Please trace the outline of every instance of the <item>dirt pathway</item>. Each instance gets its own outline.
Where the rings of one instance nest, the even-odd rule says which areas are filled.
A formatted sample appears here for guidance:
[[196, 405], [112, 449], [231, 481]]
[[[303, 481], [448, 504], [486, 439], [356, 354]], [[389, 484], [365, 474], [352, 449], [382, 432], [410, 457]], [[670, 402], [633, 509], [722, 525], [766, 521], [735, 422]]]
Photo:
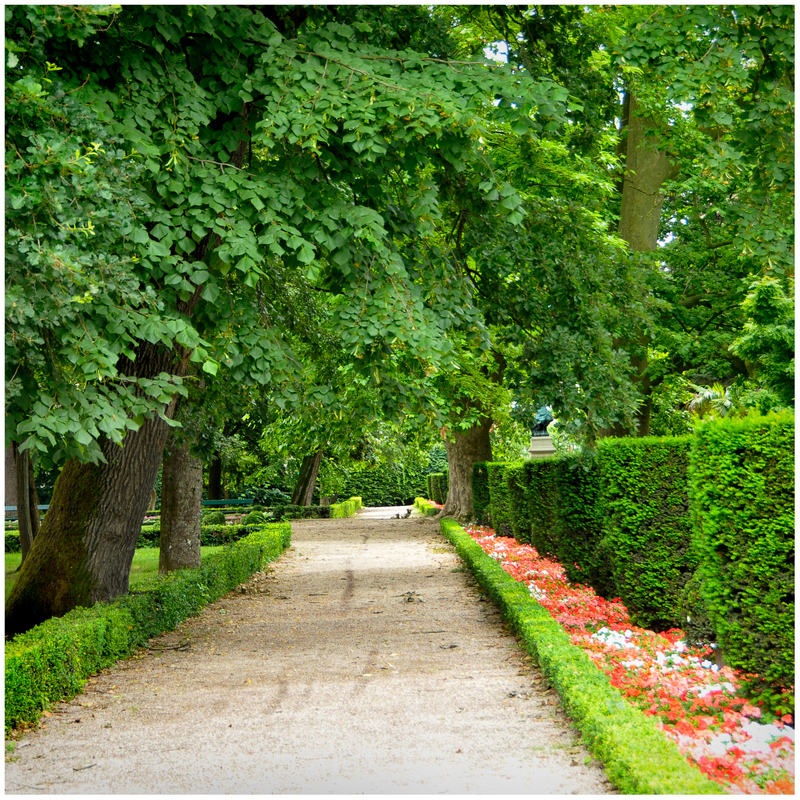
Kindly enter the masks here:
[[6, 793], [229, 794], [367, 793], [604, 794], [615, 792], [566, 721], [554, 692], [548, 691], [454, 552], [438, 532], [438, 524], [424, 518], [384, 519], [401, 509], [367, 510], [351, 520], [307, 520], [293, 523], [293, 546], [276, 565], [172, 632], [152, 641], [150, 648], [90, 681], [84, 694], [60, 706], [39, 730], [25, 734], [5, 772]]

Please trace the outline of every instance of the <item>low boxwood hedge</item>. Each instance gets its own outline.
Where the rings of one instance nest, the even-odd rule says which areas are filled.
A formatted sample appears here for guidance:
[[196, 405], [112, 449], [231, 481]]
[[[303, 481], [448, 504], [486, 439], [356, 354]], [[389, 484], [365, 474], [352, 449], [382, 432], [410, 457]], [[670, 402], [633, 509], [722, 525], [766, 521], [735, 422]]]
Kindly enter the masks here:
[[582, 732], [588, 747], [603, 764], [610, 780], [624, 793], [643, 794], [723, 794], [722, 787], [711, 781], [683, 758], [676, 746], [661, 733], [653, 720], [628, 704], [583, 650], [572, 644], [563, 629], [530, 594], [525, 585], [514, 580], [453, 520], [445, 519], [440, 522], [443, 533], [455, 546], [459, 555], [468, 565], [482, 587], [497, 605], [528, 651], [558, 691], [566, 709]]
[[413, 505], [425, 516], [432, 516], [438, 513], [440, 510], [437, 506], [433, 505], [431, 501], [421, 497], [416, 497]]
[[330, 505], [330, 518], [343, 518], [351, 516], [362, 508], [362, 501], [361, 497], [352, 497], [348, 500]]
[[290, 543], [291, 525], [283, 523], [259, 526], [244, 538], [222, 551], [207, 558], [199, 569], [178, 571], [153, 578], [139, 585], [136, 590], [109, 603], [98, 603], [89, 608], [78, 608], [59, 618], [53, 618], [16, 637], [5, 647], [5, 731], [22, 723], [35, 723], [43, 711], [59, 700], [69, 699], [80, 691], [86, 678], [129, 654], [152, 637], [172, 629], [185, 619], [233, 589], [269, 562], [277, 558]]

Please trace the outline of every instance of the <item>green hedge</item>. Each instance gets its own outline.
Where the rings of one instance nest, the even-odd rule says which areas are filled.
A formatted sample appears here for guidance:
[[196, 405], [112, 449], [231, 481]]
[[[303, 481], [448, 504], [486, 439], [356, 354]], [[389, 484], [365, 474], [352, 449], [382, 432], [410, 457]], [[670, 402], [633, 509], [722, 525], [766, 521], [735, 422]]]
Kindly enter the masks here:
[[550, 615], [530, 594], [526, 586], [514, 580], [453, 521], [445, 519], [441, 523], [442, 530], [475, 575], [479, 583], [500, 609], [529, 652], [558, 691], [566, 709], [582, 732], [587, 746], [603, 764], [608, 777], [622, 792], [632, 794], [723, 794], [723, 790], [686, 761], [675, 746], [661, 732], [654, 721], [628, 704], [583, 650], [571, 644], [567, 635]]
[[519, 466], [515, 463], [488, 462], [486, 466], [489, 478], [490, 509], [489, 514], [490, 522], [495, 532], [503, 536], [513, 536], [511, 521], [511, 512], [508, 489], [505, 477], [506, 466]]
[[[358, 470], [354, 470], [345, 476], [342, 487], [338, 493], [340, 497], [360, 496], [366, 506], [390, 506], [410, 504], [413, 498], [427, 493], [426, 470], [408, 468], [398, 465], [384, 465]], [[325, 491], [323, 483], [319, 491]]]
[[476, 462], [473, 466], [472, 476], [471, 480], [472, 484], [473, 500], [473, 514], [475, 522], [480, 525], [484, 525], [488, 524], [490, 509], [490, 491], [489, 487], [488, 462]]
[[531, 526], [526, 499], [530, 475], [524, 463], [517, 464], [507, 464], [505, 472], [506, 489], [508, 501], [509, 515], [512, 534], [518, 542], [530, 543]]
[[427, 496], [436, 503], [442, 505], [446, 502], [449, 489], [449, 473], [447, 471], [439, 473], [430, 473], [426, 478], [428, 491]]
[[615, 587], [637, 625], [659, 631], [681, 626], [683, 620], [681, 610], [685, 585], [692, 576], [698, 563], [697, 553], [692, 548], [688, 496], [687, 467], [692, 436], [662, 438], [648, 437], [601, 440], [598, 447], [604, 522], [604, 544], [610, 559]]
[[349, 500], [330, 505], [330, 518], [343, 518], [351, 516], [362, 507], [362, 497], [351, 497]]
[[5, 553], [17, 553], [21, 551], [20, 535], [18, 530], [14, 531], [5, 530]]
[[555, 489], [557, 496], [557, 512], [555, 536], [557, 543], [557, 558], [564, 568], [569, 582], [591, 586], [600, 595], [606, 598], [618, 597], [618, 593], [611, 570], [610, 559], [603, 540], [603, 508], [599, 465], [595, 462], [582, 461], [579, 457], [571, 456], [559, 460], [555, 476]]
[[543, 458], [525, 462], [524, 467], [527, 474], [525, 503], [529, 528], [529, 541], [541, 555], [555, 558], [557, 554], [556, 521], [557, 499], [555, 476], [558, 462], [556, 458]]
[[793, 699], [779, 697], [779, 692], [794, 685], [794, 609], [795, 587], [794, 550], [795, 529], [794, 518], [794, 414], [787, 412], [761, 417], [707, 422], [698, 427], [691, 455], [690, 495], [692, 500], [694, 544], [701, 557], [700, 590], [722, 647], [726, 663], [744, 672], [757, 674], [762, 679], [751, 684], [751, 693], [781, 713], [793, 712]]
[[35, 723], [43, 711], [59, 700], [69, 699], [80, 691], [86, 677], [124, 657], [156, 635], [172, 629], [189, 616], [197, 614], [202, 607], [229, 592], [283, 552], [290, 542], [291, 530], [289, 524], [263, 525], [247, 537], [206, 559], [199, 569], [178, 571], [143, 582], [134, 591], [109, 603], [99, 603], [89, 608], [78, 608], [59, 618], [53, 618], [18, 636], [5, 647], [5, 731], [22, 722]]
[[437, 514], [440, 510], [439, 508], [431, 504], [430, 500], [420, 497], [416, 497], [413, 505], [425, 516], [432, 516]]

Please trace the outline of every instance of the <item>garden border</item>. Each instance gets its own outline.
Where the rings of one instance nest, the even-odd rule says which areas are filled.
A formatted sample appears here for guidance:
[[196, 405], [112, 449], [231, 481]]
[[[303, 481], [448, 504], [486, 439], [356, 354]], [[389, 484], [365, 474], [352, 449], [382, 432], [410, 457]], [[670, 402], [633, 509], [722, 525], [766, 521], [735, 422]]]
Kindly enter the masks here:
[[654, 721], [627, 703], [583, 650], [571, 643], [567, 635], [546, 609], [531, 596], [526, 586], [513, 578], [493, 559], [452, 519], [443, 519], [440, 524], [443, 535], [455, 546], [459, 556], [466, 562], [481, 586], [496, 604], [527, 650], [557, 690], [566, 709], [583, 735], [590, 750], [603, 764], [609, 778], [623, 793], [644, 794], [725, 794], [723, 787], [707, 778], [687, 761], [674, 744], [663, 735]]
[[76, 608], [62, 617], [52, 618], [17, 637], [5, 647], [5, 732], [22, 723], [36, 724], [43, 712], [56, 702], [70, 699], [80, 692], [87, 677], [127, 656], [154, 636], [174, 628], [188, 617], [197, 614], [205, 606], [231, 591], [268, 563], [279, 557], [292, 541], [290, 523], [265, 524], [221, 552], [212, 555], [197, 569], [181, 570], [143, 582], [135, 590], [108, 603], [98, 603], [88, 608]]

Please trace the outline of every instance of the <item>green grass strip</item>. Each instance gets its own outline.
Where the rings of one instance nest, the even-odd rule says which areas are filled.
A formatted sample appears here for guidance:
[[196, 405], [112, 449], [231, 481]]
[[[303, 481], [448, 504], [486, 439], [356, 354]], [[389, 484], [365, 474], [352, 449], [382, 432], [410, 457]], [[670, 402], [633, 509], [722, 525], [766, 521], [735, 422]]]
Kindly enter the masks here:
[[337, 503], [331, 505], [331, 518], [345, 518], [351, 516], [363, 507], [361, 497], [351, 497], [349, 500]]
[[432, 516], [438, 513], [440, 509], [431, 503], [433, 501], [420, 497], [416, 497], [414, 501], [414, 505], [424, 516]]
[[58, 701], [72, 698], [81, 690], [86, 678], [126, 656], [158, 634], [173, 629], [189, 616], [196, 615], [205, 606], [231, 591], [268, 563], [278, 558], [291, 541], [291, 526], [287, 523], [265, 524], [237, 542], [212, 555], [197, 569], [181, 570], [147, 579], [129, 593], [109, 603], [98, 603], [88, 608], [76, 608], [62, 617], [49, 619], [5, 645], [5, 732], [22, 723], [36, 723], [42, 712]]
[[443, 533], [470, 568], [483, 589], [497, 605], [530, 654], [559, 693], [565, 708], [581, 731], [589, 749], [603, 763], [607, 776], [625, 794], [724, 794], [724, 789], [686, 761], [675, 745], [667, 739], [652, 720], [626, 702], [620, 692], [611, 685], [606, 675], [595, 666], [587, 654], [569, 641], [569, 637], [544, 607], [531, 596], [526, 585], [515, 580], [493, 559], [453, 520], [443, 519], [440, 524]]

